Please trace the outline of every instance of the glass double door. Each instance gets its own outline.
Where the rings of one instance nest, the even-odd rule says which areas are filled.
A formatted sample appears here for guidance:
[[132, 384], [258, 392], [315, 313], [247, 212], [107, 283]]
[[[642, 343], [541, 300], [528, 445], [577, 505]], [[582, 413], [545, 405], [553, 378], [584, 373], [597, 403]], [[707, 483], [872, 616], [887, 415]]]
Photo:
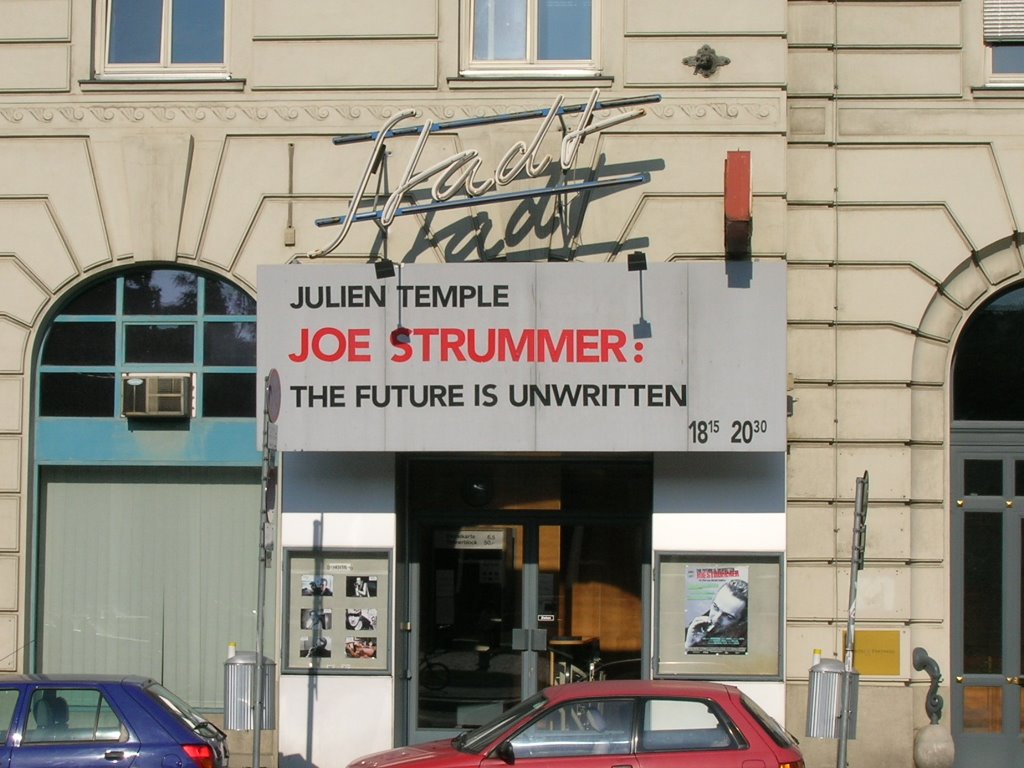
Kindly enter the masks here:
[[[529, 465], [505, 473], [520, 487], [515, 503], [495, 497], [472, 513], [458, 497], [450, 501], [453, 512], [424, 511], [410, 516], [408, 533], [409, 617], [407, 692], [408, 742], [419, 742], [452, 734], [487, 721], [541, 687], [580, 680], [640, 676], [644, 641], [643, 579], [649, 572], [649, 508], [641, 513], [643, 493], [631, 502], [620, 489], [610, 499], [600, 500], [600, 487], [610, 480], [605, 472], [596, 471], [586, 497], [597, 491], [593, 504], [569, 510], [563, 466]], [[533, 501], [523, 501], [540, 487], [549, 489]], [[608, 502], [617, 498], [618, 515], [609, 514]], [[431, 495], [429, 488], [420, 488], [420, 500]]]
[[1024, 764], [1024, 603], [1021, 598], [1024, 572], [1024, 446], [1003, 450], [959, 448], [953, 453], [953, 577], [952, 732], [956, 743], [956, 768], [967, 768]]

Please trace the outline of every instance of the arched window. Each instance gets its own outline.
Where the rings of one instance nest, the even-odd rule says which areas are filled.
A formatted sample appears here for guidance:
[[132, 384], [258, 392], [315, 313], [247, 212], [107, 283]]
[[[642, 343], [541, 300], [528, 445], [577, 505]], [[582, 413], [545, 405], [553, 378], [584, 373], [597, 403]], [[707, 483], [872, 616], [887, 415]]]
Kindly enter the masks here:
[[[50, 323], [38, 351], [33, 447], [38, 489], [35, 533], [38, 537], [29, 666], [42, 672], [72, 669], [80, 672], [141, 674], [159, 678], [195, 705], [214, 710], [223, 707], [222, 664], [228, 641], [246, 643], [253, 633], [257, 585], [261, 455], [256, 446], [256, 300], [222, 278], [174, 266], [134, 268], [91, 284], [68, 301]], [[151, 407], [148, 397], [128, 408], [135, 383], [181, 385], [177, 411]]]
[[38, 414], [43, 417], [76, 417], [113, 418], [123, 413], [124, 383], [133, 374], [194, 374], [194, 416], [202, 418], [255, 417], [255, 380], [256, 346], [255, 300], [222, 279], [176, 268], [148, 268], [129, 272], [93, 285], [70, 301], [53, 321], [42, 347], [40, 359]]
[[968, 322], [960, 338], [953, 367], [953, 421], [1024, 421], [1024, 297], [1024, 288], [1019, 287], [998, 295], [974, 313]]

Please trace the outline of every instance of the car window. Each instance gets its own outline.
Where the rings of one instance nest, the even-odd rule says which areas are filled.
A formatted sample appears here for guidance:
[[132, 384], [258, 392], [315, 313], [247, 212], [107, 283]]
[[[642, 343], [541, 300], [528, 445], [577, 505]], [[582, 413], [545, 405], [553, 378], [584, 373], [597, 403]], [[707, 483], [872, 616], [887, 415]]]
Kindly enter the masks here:
[[86, 688], [41, 688], [34, 691], [30, 700], [30, 713], [23, 737], [23, 744], [72, 741], [122, 741], [127, 739], [127, 729], [98, 689]]
[[569, 702], [547, 712], [511, 740], [515, 758], [564, 757], [591, 755], [618, 755], [631, 753], [631, 744], [633, 701], [629, 699], [599, 699]]
[[798, 743], [796, 739], [750, 698], [743, 694], [741, 700], [744, 706], [752, 716], [764, 729], [778, 746], [786, 748], [796, 747]]
[[0, 689], [0, 746], [6, 742], [9, 731], [12, 725], [13, 718], [17, 705], [19, 694], [18, 689]]
[[169, 710], [180, 719], [184, 721], [187, 726], [205, 738], [219, 739], [224, 737], [224, 733], [211, 723], [184, 700], [158, 683], [152, 683], [143, 688], [147, 693], [158, 700], [165, 708]]
[[645, 702], [643, 720], [640, 736], [640, 751], [680, 751], [736, 748], [739, 744], [732, 734], [733, 730], [723, 714], [710, 702], [696, 699], [651, 699]]

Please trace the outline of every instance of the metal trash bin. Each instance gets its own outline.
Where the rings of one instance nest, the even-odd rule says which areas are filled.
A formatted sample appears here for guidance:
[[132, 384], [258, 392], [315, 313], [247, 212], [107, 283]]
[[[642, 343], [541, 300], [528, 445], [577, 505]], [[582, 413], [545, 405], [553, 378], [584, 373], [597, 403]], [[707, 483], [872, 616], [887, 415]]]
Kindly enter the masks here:
[[[810, 668], [807, 706], [806, 735], [810, 738], [840, 738], [840, 728], [843, 702], [843, 680], [845, 669], [843, 662], [835, 659], [824, 659]], [[850, 675], [850, 711], [848, 719], [847, 736], [851, 739], [856, 738], [856, 725], [858, 706], [859, 673], [853, 670]]]
[[[257, 653], [250, 651], [238, 651], [224, 663], [224, 727], [229, 730], [254, 730], [253, 706], [256, 696], [256, 685]], [[275, 728], [275, 683], [276, 677], [274, 660], [263, 656], [263, 708], [260, 728], [264, 730], [269, 730]]]

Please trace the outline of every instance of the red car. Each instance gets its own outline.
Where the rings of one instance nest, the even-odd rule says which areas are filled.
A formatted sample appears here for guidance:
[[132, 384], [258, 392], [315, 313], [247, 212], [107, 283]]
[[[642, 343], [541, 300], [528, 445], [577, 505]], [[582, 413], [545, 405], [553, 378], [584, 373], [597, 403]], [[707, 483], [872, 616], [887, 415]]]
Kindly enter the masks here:
[[520, 763], [525, 767], [568, 768], [739, 768], [746, 765], [767, 768], [805, 768], [796, 739], [736, 687], [723, 684], [682, 681], [613, 681], [579, 683], [548, 688], [515, 706], [490, 723], [451, 739], [389, 750], [357, 759], [348, 768], [395, 768], [415, 764], [415, 768], [497, 768]]

